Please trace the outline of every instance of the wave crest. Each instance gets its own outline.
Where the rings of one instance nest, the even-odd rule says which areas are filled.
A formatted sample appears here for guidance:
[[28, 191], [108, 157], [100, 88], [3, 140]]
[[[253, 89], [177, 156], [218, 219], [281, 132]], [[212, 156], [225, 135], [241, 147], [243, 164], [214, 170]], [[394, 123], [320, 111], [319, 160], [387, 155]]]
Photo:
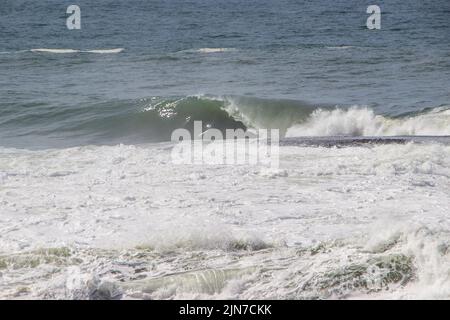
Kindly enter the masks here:
[[104, 54], [119, 53], [123, 51], [124, 50], [123, 48], [105, 49], [84, 50], [72, 49], [55, 49], [39, 48], [37, 49], [31, 49], [30, 52], [39, 53], [49, 53], [58, 54], [79, 53], [89, 53]]
[[210, 128], [216, 128], [225, 133], [227, 129], [279, 129], [280, 137], [318, 137], [409, 136], [450, 136], [450, 107], [440, 107], [397, 117], [390, 117], [376, 114], [374, 110], [364, 107], [339, 108], [331, 105], [315, 105], [300, 100], [278, 99], [265, 99], [253, 97], [231, 96], [207, 96], [201, 95], [180, 97], [154, 97], [135, 100], [115, 100], [89, 105], [77, 105], [55, 113], [52, 108], [43, 107], [38, 113], [30, 113], [28, 109], [17, 109], [15, 105], [3, 110], [6, 117], [0, 117], [0, 139], [4, 147], [21, 145], [28, 146], [31, 135], [35, 142], [38, 136], [43, 147], [63, 147], [90, 144], [137, 144], [141, 143], [169, 141], [174, 130], [182, 128], [189, 130], [192, 135], [195, 121], [203, 121], [203, 132]]
[[349, 109], [339, 109], [329, 110], [319, 109], [315, 110], [305, 122], [295, 125], [288, 130], [286, 136], [290, 137], [307, 136], [416, 136], [420, 135], [425, 136], [439, 136], [450, 135], [450, 109], [436, 108], [428, 112], [400, 118], [390, 118], [375, 114], [373, 110], [366, 108], [353, 107]]

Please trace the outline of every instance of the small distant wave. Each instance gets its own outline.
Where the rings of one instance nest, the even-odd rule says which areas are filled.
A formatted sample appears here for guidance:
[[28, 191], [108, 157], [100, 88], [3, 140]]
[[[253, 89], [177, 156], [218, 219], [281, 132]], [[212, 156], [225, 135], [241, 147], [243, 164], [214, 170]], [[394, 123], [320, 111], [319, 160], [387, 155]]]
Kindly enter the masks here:
[[344, 46], [328, 46], [326, 47], [327, 49], [342, 50], [348, 49], [355, 48], [354, 46], [348, 46], [342, 45]]
[[89, 53], [106, 54], [119, 53], [125, 50], [123, 49], [125, 48], [116, 48], [114, 49], [103, 49], [89, 50], [81, 51], [82, 52]]
[[6, 51], [0, 52], [0, 55], [4, 55], [13, 54], [21, 53], [30, 52], [30, 50], [19, 50], [17, 51]]
[[213, 54], [226, 53], [238, 51], [238, 49], [234, 48], [225, 48], [221, 47], [213, 48], [206, 47], [204, 48], [196, 48], [181, 50], [174, 53], [177, 54]]
[[220, 53], [227, 52], [236, 51], [236, 49], [232, 48], [201, 48], [195, 51], [202, 53]]
[[40, 48], [36, 49], [31, 49], [30, 52], [41, 53], [65, 54], [76, 53], [87, 53], [106, 54], [119, 53], [123, 51], [124, 50], [123, 48], [105, 49], [84, 50], [70, 49], [55, 49]]
[[29, 51], [33, 52], [52, 53], [58, 54], [69, 53], [76, 53], [80, 52], [79, 50], [69, 49], [45, 49], [41, 48], [43, 49], [32, 49]]

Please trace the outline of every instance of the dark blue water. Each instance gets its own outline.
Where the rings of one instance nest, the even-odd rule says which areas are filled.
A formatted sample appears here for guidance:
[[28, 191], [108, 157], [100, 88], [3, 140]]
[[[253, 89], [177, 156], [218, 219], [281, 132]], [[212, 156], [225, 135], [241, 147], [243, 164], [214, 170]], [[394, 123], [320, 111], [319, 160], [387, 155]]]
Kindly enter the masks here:
[[[169, 108], [169, 104], [182, 97], [197, 95], [253, 97], [252, 105], [261, 106], [270, 105], [269, 117], [276, 117], [278, 113], [299, 114], [299, 122], [304, 120], [304, 111], [291, 111], [296, 108], [310, 110], [309, 105], [370, 106], [376, 114], [394, 117], [450, 104], [450, 1], [395, 0], [389, 1], [355, 1], [234, 0], [222, 1], [214, 0], [122, 1], [105, 0], [49, 1], [2, 0], [0, 7], [0, 145], [18, 147], [45, 147], [97, 143], [164, 140], [158, 133], [167, 123], [162, 123], [152, 115], [139, 117], [145, 110], [161, 114], [160, 109], [155, 111], [155, 103]], [[81, 7], [82, 30], [66, 30], [66, 7], [75, 3]], [[366, 29], [367, 5], [379, 4], [382, 11], [381, 31]], [[83, 52], [65, 53], [33, 52], [28, 50], [41, 48], [87, 50], [123, 48], [121, 53], [100, 54]], [[200, 101], [200, 106], [218, 122], [215, 107]], [[171, 122], [170, 126], [180, 126], [179, 120]], [[197, 101], [187, 101], [190, 109]], [[210, 51], [205, 48], [225, 49]]]

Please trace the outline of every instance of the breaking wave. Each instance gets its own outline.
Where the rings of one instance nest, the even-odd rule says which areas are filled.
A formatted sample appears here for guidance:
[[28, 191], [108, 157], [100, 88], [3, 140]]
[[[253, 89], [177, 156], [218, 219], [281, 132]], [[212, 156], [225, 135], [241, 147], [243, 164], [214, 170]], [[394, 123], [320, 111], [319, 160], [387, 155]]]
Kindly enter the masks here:
[[236, 49], [232, 48], [201, 48], [197, 50], [197, 52], [204, 53], [220, 53], [225, 52], [236, 51]]
[[376, 115], [372, 109], [353, 107], [349, 109], [342, 109], [326, 110], [320, 109], [316, 110], [310, 115], [306, 121], [294, 126], [288, 130], [287, 135], [291, 137], [296, 136], [443, 136], [450, 135], [450, 110], [443, 108], [436, 108], [425, 112], [398, 118], [391, 118], [380, 115]]
[[124, 143], [128, 144], [169, 141], [172, 133], [175, 129], [184, 128], [193, 133], [194, 121], [203, 121], [202, 133], [210, 128], [217, 128], [223, 132], [227, 129], [280, 129], [280, 137], [354, 136], [450, 136], [450, 107], [442, 106], [393, 117], [377, 114], [374, 110], [367, 107], [341, 107], [330, 105], [317, 105], [298, 100], [276, 99], [266, 99], [237, 96], [203, 96], [171, 97], [154, 97], [136, 100], [114, 100], [86, 106], [82, 105], [64, 108], [56, 112], [54, 108], [42, 106], [38, 112], [32, 108], [6, 107], [0, 114], [1, 133], [3, 146], [15, 146], [12, 142], [8, 145], [8, 137], [16, 143], [18, 139], [26, 139], [32, 135], [35, 142], [37, 138], [45, 140], [46, 146], [61, 147], [89, 144], [111, 144]]
[[59, 48], [35, 48], [27, 50], [9, 51], [4, 51], [0, 52], [0, 55], [14, 54], [21, 53], [37, 53], [60, 54], [66, 54], [83, 53], [106, 54], [114, 54], [123, 52], [126, 49], [122, 48], [102, 49], [80, 50], [82, 49]]
[[53, 49], [40, 48], [36, 49], [31, 49], [30, 52], [45, 53], [65, 54], [70, 53], [93, 53], [102, 54], [119, 53], [123, 51], [124, 50], [123, 48], [105, 49], [84, 50], [70, 49]]

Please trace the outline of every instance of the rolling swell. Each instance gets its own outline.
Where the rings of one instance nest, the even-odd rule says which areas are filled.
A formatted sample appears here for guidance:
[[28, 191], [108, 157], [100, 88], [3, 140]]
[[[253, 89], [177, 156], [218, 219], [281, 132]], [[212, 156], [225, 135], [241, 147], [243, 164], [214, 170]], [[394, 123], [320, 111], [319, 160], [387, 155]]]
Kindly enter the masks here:
[[370, 136], [374, 137], [393, 136], [450, 136], [450, 108], [446, 106], [430, 108], [417, 112], [394, 117], [376, 114], [374, 110], [367, 107], [340, 107], [329, 105], [314, 105], [302, 101], [282, 99], [263, 99], [250, 97], [232, 96], [217, 97], [211, 96], [189, 96], [168, 98], [156, 97], [134, 100], [111, 101], [89, 105], [65, 107], [47, 107], [42, 105], [2, 109], [0, 113], [0, 145], [29, 148], [26, 142], [33, 138], [32, 147], [63, 147], [90, 144], [128, 144], [169, 141], [172, 133], [175, 129], [184, 128], [193, 133], [193, 121], [202, 121], [204, 132], [209, 128], [217, 128], [223, 132], [227, 129], [246, 129], [250, 128], [279, 129], [281, 137], [286, 137], [345, 136], [349, 137]]
[[[234, 118], [225, 110], [223, 101], [196, 97], [172, 98], [164, 98], [154, 97], [146, 99], [113, 101], [86, 106], [57, 108], [53, 107], [39, 106], [37, 111], [35, 106], [18, 107], [8, 110], [4, 108], [0, 114], [0, 145], [6, 146], [31, 148], [50, 147], [63, 147], [92, 144], [114, 144], [123, 143], [127, 144], [169, 141], [172, 133], [175, 129], [184, 128], [193, 133], [194, 121], [202, 121], [204, 131], [212, 127], [222, 130], [229, 129], [247, 129], [241, 121]], [[34, 140], [31, 146], [27, 145], [27, 141]]]

